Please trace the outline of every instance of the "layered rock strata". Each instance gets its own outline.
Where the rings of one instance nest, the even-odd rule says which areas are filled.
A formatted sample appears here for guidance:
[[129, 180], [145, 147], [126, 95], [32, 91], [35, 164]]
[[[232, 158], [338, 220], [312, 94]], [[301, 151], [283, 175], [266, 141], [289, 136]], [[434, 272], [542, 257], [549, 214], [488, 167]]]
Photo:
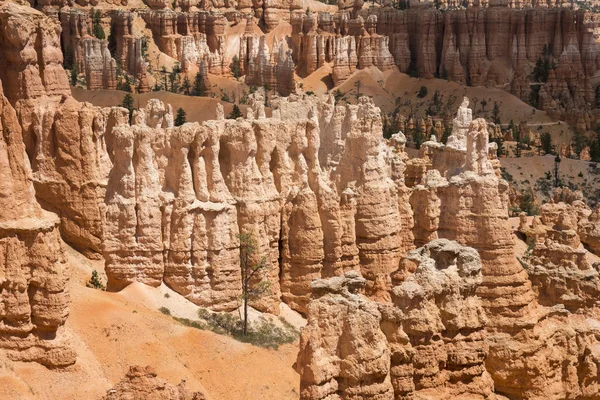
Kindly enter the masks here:
[[493, 398], [493, 383], [484, 366], [487, 353], [484, 327], [487, 320], [481, 302], [475, 294], [475, 289], [481, 281], [481, 261], [476, 251], [446, 240], [434, 240], [423, 247], [408, 253], [405, 261], [411, 264], [411, 275], [401, 284], [393, 288], [393, 304], [375, 303], [358, 293], [366, 282], [355, 272], [348, 272], [345, 276], [312, 281], [314, 296], [309, 306], [307, 327], [302, 331], [297, 367], [301, 377], [301, 399], [325, 399], [335, 395], [341, 399], [358, 398], [388, 399], [401, 398], [451, 398], [470, 397]]
[[4, 95], [0, 84], [0, 179], [0, 275], [0, 351], [6, 352], [9, 358], [16, 361], [35, 361], [50, 367], [63, 367], [75, 363], [75, 354], [66, 341], [63, 326], [68, 315], [68, 295], [66, 288], [68, 273], [63, 246], [59, 232], [59, 218], [54, 214], [44, 211], [36, 201], [32, 180], [32, 173], [23, 142], [17, 114]]
[[[294, 72], [295, 66], [291, 54], [284, 41], [280, 42], [275, 39], [271, 47], [268, 46], [266, 36], [257, 36], [247, 29], [245, 34], [241, 39], [239, 59], [241, 74], [245, 75], [245, 80], [248, 85], [262, 87], [267, 86], [276, 91], [283, 96], [287, 96], [294, 92], [296, 87], [294, 76]], [[248, 27], [252, 27], [249, 22]]]
[[582, 200], [583, 196], [580, 192], [570, 193], [565, 197], [567, 190], [557, 190], [550, 202], [540, 206], [540, 216], [534, 216], [530, 224], [525, 215], [521, 215], [519, 231], [525, 235], [528, 243], [528, 250], [524, 257], [530, 278], [538, 292], [538, 298], [541, 303], [550, 306], [561, 304], [571, 311], [596, 306], [600, 284], [600, 276], [598, 272], [598, 265], [591, 264], [586, 250], [582, 244], [582, 239], [594, 243], [588, 233], [598, 229], [593, 213]]
[[143, 12], [142, 17], [153, 34], [153, 39], [161, 52], [181, 62], [182, 68], [187, 71], [193, 65], [198, 65], [203, 59], [207, 64], [210, 72], [217, 75], [221, 75], [229, 73], [229, 67], [225, 57], [225, 30], [226, 20], [221, 13], [209, 13], [204, 11], [180, 13], [169, 10]]
[[[367, 293], [376, 298], [389, 299], [390, 273], [397, 268], [401, 249], [399, 202], [394, 182], [387, 176], [385, 160], [380, 157], [381, 127], [378, 109], [364, 99], [360, 106], [334, 107], [331, 100], [320, 104], [321, 111], [296, 120], [265, 119], [260, 99], [251, 120], [219, 120], [169, 129], [164, 126], [157, 127], [133, 115], [138, 125], [113, 129], [116, 145], [106, 198], [104, 254], [106, 258], [109, 286], [119, 288], [136, 280], [157, 286], [163, 280], [196, 303], [224, 310], [236, 308], [239, 291], [238, 233], [251, 233], [257, 241], [257, 257], [265, 257], [268, 267], [262, 278], [270, 282], [270, 293], [254, 306], [277, 313], [280, 298], [304, 313], [310, 294], [310, 282], [316, 278], [336, 275], [359, 267], [368, 280]], [[347, 147], [337, 147], [337, 168], [332, 168], [328, 160], [322, 166], [319, 160], [324, 154], [319, 143], [332, 141], [336, 137], [346, 140]]]

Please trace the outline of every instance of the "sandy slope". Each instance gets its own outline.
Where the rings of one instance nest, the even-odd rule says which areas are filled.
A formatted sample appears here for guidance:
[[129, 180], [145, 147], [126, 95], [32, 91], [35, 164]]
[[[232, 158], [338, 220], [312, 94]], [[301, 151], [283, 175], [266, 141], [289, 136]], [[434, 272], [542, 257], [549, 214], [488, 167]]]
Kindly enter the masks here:
[[[536, 182], [546, 180], [546, 172], [553, 174], [555, 157], [550, 155], [540, 156], [513, 158], [513, 157], [500, 159], [501, 164], [512, 177], [510, 184], [514, 186], [517, 191], [534, 188]], [[559, 167], [559, 175], [565, 184], [582, 190], [589, 201], [596, 201], [600, 200], [600, 180], [598, 177], [600, 173], [600, 169], [597, 170], [598, 174], [593, 173], [593, 163], [584, 161], [566, 158], [562, 158]], [[538, 191], [536, 195], [541, 202], [546, 199]], [[553, 182], [552, 178], [549, 182]]]
[[[420, 118], [425, 117], [425, 112], [436, 90], [442, 97], [444, 108], [450, 115], [454, 115], [464, 96], [470, 97], [474, 117], [483, 117], [491, 121], [491, 112], [495, 101], [500, 106], [500, 117], [502, 124], [507, 125], [511, 119], [517, 124], [522, 121], [527, 121], [533, 131], [541, 133], [546, 131], [551, 133], [555, 144], [567, 143], [572, 136], [572, 132], [565, 122], [558, 123], [548, 116], [545, 112], [535, 109], [509, 93], [500, 89], [483, 87], [467, 87], [441, 79], [430, 79], [412, 78], [405, 74], [399, 72], [396, 68], [383, 72], [375, 67], [358, 70], [347, 80], [340, 85], [334, 88], [332, 83], [328, 81], [326, 76], [331, 70], [332, 66], [326, 65], [302, 80], [298, 79], [305, 91], [313, 91], [317, 94], [325, 94], [328, 89], [339, 90], [343, 95], [343, 100], [355, 104], [358, 88], [361, 95], [370, 96], [383, 112], [391, 112], [399, 105], [399, 112], [406, 116], [413, 114]], [[424, 98], [418, 98], [417, 95], [421, 86], [426, 86], [428, 93]], [[484, 99], [487, 103], [484, 108], [481, 103]], [[357, 86], [360, 81], [360, 90]], [[454, 103], [450, 102], [454, 98]]]
[[[222, 103], [226, 117], [231, 111], [234, 105], [214, 98], [187, 96], [163, 91], [140, 94], [132, 94], [135, 107], [143, 107], [149, 99], [155, 98], [172, 105], [174, 114], [179, 107], [183, 108], [186, 112], [188, 122], [198, 122], [216, 118], [216, 103]], [[72, 94], [75, 99], [82, 102], [89, 102], [94, 105], [104, 107], [119, 106], [127, 92], [116, 90], [104, 90], [90, 91], [81, 88], [71, 87]], [[247, 106], [243, 105], [238, 105], [244, 116]], [[233, 83], [227, 89], [229, 93], [233, 91]], [[219, 81], [219, 87], [224, 87]], [[271, 110], [266, 110], [268, 116]]]
[[[66, 328], [79, 357], [75, 365], [63, 371], [51, 370], [34, 363], [11, 362], [0, 358], [0, 399], [97, 399], [123, 377], [130, 365], [152, 365], [160, 377], [175, 385], [185, 378], [190, 390], [205, 390], [211, 400], [274, 399], [298, 399], [299, 378], [292, 368], [297, 352], [297, 344], [283, 346], [276, 350], [269, 350], [238, 342], [233, 339], [208, 332], [185, 327], [159, 312], [156, 307], [166, 288], [150, 288], [140, 284], [132, 285], [120, 293], [109, 293], [87, 288], [83, 284], [93, 269], [102, 270], [102, 263], [88, 260], [69, 248], [68, 256], [72, 270], [70, 316]], [[172, 291], [167, 305], [173, 309], [190, 307], [182, 304], [186, 301]]]

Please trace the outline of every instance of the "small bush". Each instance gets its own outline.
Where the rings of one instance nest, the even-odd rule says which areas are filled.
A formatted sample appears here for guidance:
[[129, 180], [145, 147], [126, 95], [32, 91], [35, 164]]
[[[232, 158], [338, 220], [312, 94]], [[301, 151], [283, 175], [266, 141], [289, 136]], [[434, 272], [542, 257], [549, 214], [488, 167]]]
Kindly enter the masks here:
[[103, 291], [106, 290], [105, 286], [102, 282], [97, 271], [93, 269], [92, 275], [90, 279], [86, 284], [86, 287], [91, 288], [98, 289]]
[[[280, 317], [280, 320], [283, 326], [279, 326], [266, 318], [262, 317], [259, 320], [249, 324], [249, 328], [247, 334], [243, 336], [243, 322], [236, 315], [227, 313], [214, 313], [204, 309], [198, 309], [198, 316], [201, 320], [191, 320], [186, 318], [172, 317], [177, 321], [186, 326], [202, 330], [208, 330], [215, 333], [229, 336], [241, 342], [248, 343], [261, 347], [277, 349], [280, 345], [294, 342], [299, 336], [299, 332], [288, 322]], [[170, 311], [163, 306], [160, 310], [163, 314], [170, 315]]]
[[164, 296], [164, 298], [170, 298], [171, 297], [169, 293], [165, 293]]
[[501, 167], [501, 174], [502, 178], [508, 182], [513, 182], [513, 176], [503, 167]]
[[426, 86], [421, 86], [417, 95], [418, 98], [423, 98], [428, 95], [428, 90]]
[[167, 308], [163, 306], [164, 307], [162, 307], [158, 310], [165, 315], [169, 315], [170, 317], [171, 313], [170, 310]]

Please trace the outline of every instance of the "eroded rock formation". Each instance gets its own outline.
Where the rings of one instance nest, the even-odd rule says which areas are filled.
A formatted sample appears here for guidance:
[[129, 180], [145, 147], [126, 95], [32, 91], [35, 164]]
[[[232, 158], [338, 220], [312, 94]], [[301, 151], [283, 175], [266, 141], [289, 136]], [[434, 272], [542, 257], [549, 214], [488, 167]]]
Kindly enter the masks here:
[[484, 366], [487, 350], [484, 327], [487, 320], [480, 300], [474, 293], [481, 280], [481, 261], [475, 249], [460, 246], [455, 242], [439, 239], [407, 254], [406, 263], [411, 265], [411, 275], [401, 284], [393, 288], [393, 304], [376, 303], [359, 294], [366, 281], [355, 272], [348, 272], [345, 276], [313, 281], [312, 285], [314, 296], [309, 306], [307, 327], [302, 331], [297, 367], [301, 377], [301, 399], [325, 399], [335, 395], [341, 399], [358, 398], [388, 399], [412, 397], [419, 398], [458, 398], [478, 395], [484, 398], [493, 398], [493, 383]]
[[50, 367], [62, 367], [75, 363], [75, 354], [65, 339], [63, 326], [68, 315], [68, 295], [66, 291], [66, 284], [69, 276], [63, 246], [59, 232], [59, 220], [56, 215], [43, 210], [36, 201], [32, 180], [32, 174], [22, 137], [17, 114], [4, 95], [0, 86], [0, 182], [0, 277], [0, 350], [7, 353], [10, 359], [20, 361], [35, 361]]
[[[376, 298], [389, 299], [390, 273], [397, 267], [401, 249], [399, 202], [396, 186], [387, 173], [386, 161], [380, 156], [381, 126], [378, 109], [364, 98], [359, 106], [334, 107], [331, 98], [319, 105], [321, 111], [296, 120], [266, 119], [260, 112], [263, 101], [257, 101], [256, 114], [249, 120], [219, 120], [169, 129], [146, 121], [155, 113], [150, 104], [145, 119], [134, 116], [138, 126], [114, 128], [115, 150], [106, 198], [104, 255], [107, 259], [108, 285], [118, 288], [137, 280], [157, 286], [163, 280], [194, 302], [217, 309], [235, 309], [239, 292], [238, 233], [252, 233], [258, 243], [258, 255], [266, 257], [269, 266], [264, 277], [270, 282], [271, 293], [254, 306], [276, 313], [280, 297], [300, 311], [305, 311], [310, 293], [310, 282], [315, 278], [336, 275], [359, 267], [368, 280], [367, 293]], [[320, 141], [333, 142], [337, 136], [348, 144], [329, 155], [320, 148]], [[301, 108], [305, 100], [299, 99], [298, 104]]]
[[539, 292], [538, 297], [542, 303], [548, 305], [563, 304], [570, 312], [584, 307], [590, 308], [596, 305], [600, 287], [600, 277], [597, 265], [592, 264], [582, 243], [582, 239], [594, 244], [596, 239], [594, 233], [598, 228], [594, 215], [584, 202], [582, 193], [558, 189], [553, 197], [552, 201], [541, 206], [539, 216], [535, 216], [530, 224], [525, 215], [521, 215], [519, 231], [525, 235], [529, 246], [525, 259], [530, 279]]
[[294, 78], [294, 70], [295, 66], [291, 54], [283, 40], [280, 44], [276, 39], [271, 48], [267, 45], [266, 35], [258, 37], [254, 34], [248, 33], [241, 38], [240, 52], [239, 56], [240, 64], [240, 72], [245, 76], [245, 80], [248, 85], [261, 87], [266, 86], [275, 90], [283, 96], [287, 96], [295, 90], [296, 86]]
[[206, 398], [202, 392], [190, 392], [187, 388], [184, 380], [176, 386], [167, 383], [158, 377], [153, 368], [149, 367], [132, 366], [122, 380], [101, 399], [104, 400], [121, 400], [136, 399], [159, 400], [205, 400]]

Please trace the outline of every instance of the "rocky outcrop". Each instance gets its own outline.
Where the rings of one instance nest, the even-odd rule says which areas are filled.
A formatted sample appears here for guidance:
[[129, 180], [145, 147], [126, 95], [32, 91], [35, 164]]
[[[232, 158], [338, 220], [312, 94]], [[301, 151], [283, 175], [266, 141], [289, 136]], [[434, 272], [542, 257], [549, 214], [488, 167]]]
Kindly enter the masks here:
[[129, 370], [124, 378], [113, 388], [109, 390], [102, 400], [119, 400], [136, 399], [159, 400], [205, 400], [206, 398], [202, 392], [190, 392], [187, 388], [184, 380], [176, 386], [172, 385], [157, 377], [157, 374], [152, 367], [131, 366]]
[[192, 65], [198, 66], [203, 59], [207, 64], [210, 72], [217, 75], [223, 75], [229, 72], [228, 62], [225, 58], [225, 31], [226, 19], [221, 13], [209, 13], [205, 11], [180, 13], [169, 10], [159, 10], [142, 13], [142, 17], [153, 34], [153, 39], [160, 51], [180, 62], [184, 70], [190, 69]]
[[66, 341], [63, 326], [68, 315], [68, 295], [65, 289], [69, 274], [65, 261], [64, 249], [59, 232], [59, 220], [56, 215], [43, 210], [36, 201], [32, 180], [32, 174], [22, 137], [17, 114], [4, 95], [0, 86], [0, 182], [0, 277], [0, 351], [5, 352], [10, 359], [18, 361], [35, 361], [50, 367], [63, 367], [75, 363], [75, 354]]
[[271, 49], [267, 44], [266, 36], [262, 36], [258, 37], [254, 34], [245, 34], [241, 39], [240, 53], [239, 57], [241, 73], [245, 75], [245, 80], [247, 85], [262, 87], [267, 86], [276, 91], [283, 96], [288, 96], [295, 90], [296, 86], [294, 78], [294, 63], [291, 56], [291, 52], [287, 48], [285, 41], [280, 43], [275, 39]]
[[85, 70], [86, 82], [88, 90], [107, 89], [115, 89], [117, 82], [117, 68], [116, 61], [112, 58], [107, 46], [108, 41], [92, 38], [83, 40]]
[[[438, 237], [455, 240], [464, 245], [473, 247], [479, 251], [483, 262], [483, 282], [478, 289], [488, 313], [497, 317], [491, 324], [497, 324], [498, 329], [514, 329], [515, 318], [523, 316], [533, 297], [533, 293], [526, 273], [516, 259], [513, 252], [514, 243], [507, 223], [508, 185], [498, 178], [493, 166], [486, 123], [481, 119], [473, 120], [468, 100], [465, 98], [457, 113], [453, 123], [453, 129], [446, 146], [439, 143], [430, 141], [423, 144], [420, 151], [422, 156], [428, 164], [427, 176], [418, 179], [422, 184], [422, 189], [415, 191], [414, 195], [427, 191], [433, 193], [426, 196], [429, 201], [439, 204], [439, 225], [436, 227], [429, 223], [427, 230], [429, 236], [436, 232]], [[427, 205], [419, 206], [428, 209]], [[438, 216], [434, 214], [430, 218]]]
[[[276, 313], [281, 298], [303, 313], [311, 293], [310, 283], [314, 278], [338, 275], [359, 266], [367, 281], [367, 293], [374, 298], [390, 299], [390, 273], [398, 267], [402, 243], [398, 193], [394, 183], [387, 175], [386, 161], [379, 155], [382, 142], [379, 110], [364, 98], [359, 106], [335, 108], [331, 99], [319, 104], [320, 111], [296, 119], [294, 124], [282, 119], [288, 107], [282, 103], [278, 118], [266, 119], [262, 110], [264, 101], [259, 99], [249, 120], [220, 120], [168, 129], [133, 115], [137, 125], [114, 129], [115, 151], [106, 197], [104, 252], [110, 286], [117, 289], [136, 280], [158, 286], [163, 279], [172, 287], [196, 303], [216, 309], [235, 309], [239, 292], [238, 233], [251, 233], [257, 242], [257, 256], [265, 257], [268, 267], [263, 278], [270, 282], [270, 293], [254, 306]], [[336, 136], [347, 141], [326, 157], [319, 143], [334, 143]], [[335, 161], [338, 169], [330, 168]]]
[[530, 279], [538, 293], [540, 303], [550, 306], [561, 304], [572, 312], [582, 308], [595, 307], [600, 288], [600, 278], [597, 265], [592, 265], [579, 235], [580, 230], [585, 240], [589, 240], [586, 233], [595, 230], [592, 212], [582, 200], [584, 196], [579, 192], [558, 189], [550, 201], [540, 207], [540, 216], [535, 216], [530, 224], [525, 215], [521, 215], [519, 231], [525, 235], [529, 246], [524, 258]]
[[487, 398], [493, 398], [493, 383], [484, 366], [487, 353], [484, 327], [487, 320], [480, 301], [473, 292], [481, 281], [481, 261], [476, 251], [446, 240], [434, 240], [424, 247], [408, 253], [406, 263], [411, 265], [411, 275], [393, 289], [393, 304], [374, 303], [358, 293], [366, 282], [355, 272], [326, 280], [317, 280], [312, 283], [314, 298], [309, 305], [307, 326], [302, 332], [297, 367], [301, 377], [301, 399], [326, 399], [334, 393], [342, 399], [358, 397], [388, 399], [410, 397], [458, 398], [478, 395]]
[[37, 198], [45, 207], [57, 213], [61, 220], [61, 233], [64, 239], [88, 255], [97, 257], [101, 249], [102, 230], [100, 209], [110, 163], [103, 134], [114, 126], [127, 121], [126, 111], [122, 109], [104, 110], [85, 103], [78, 103], [71, 97], [67, 76], [62, 67], [62, 56], [59, 43], [60, 26], [36, 10], [11, 3], [7, 3], [0, 8], [1, 31], [0, 36], [0, 59], [11, 64], [0, 69], [2, 81], [7, 82], [5, 90], [6, 96], [17, 112], [23, 131], [24, 142], [31, 161]]

